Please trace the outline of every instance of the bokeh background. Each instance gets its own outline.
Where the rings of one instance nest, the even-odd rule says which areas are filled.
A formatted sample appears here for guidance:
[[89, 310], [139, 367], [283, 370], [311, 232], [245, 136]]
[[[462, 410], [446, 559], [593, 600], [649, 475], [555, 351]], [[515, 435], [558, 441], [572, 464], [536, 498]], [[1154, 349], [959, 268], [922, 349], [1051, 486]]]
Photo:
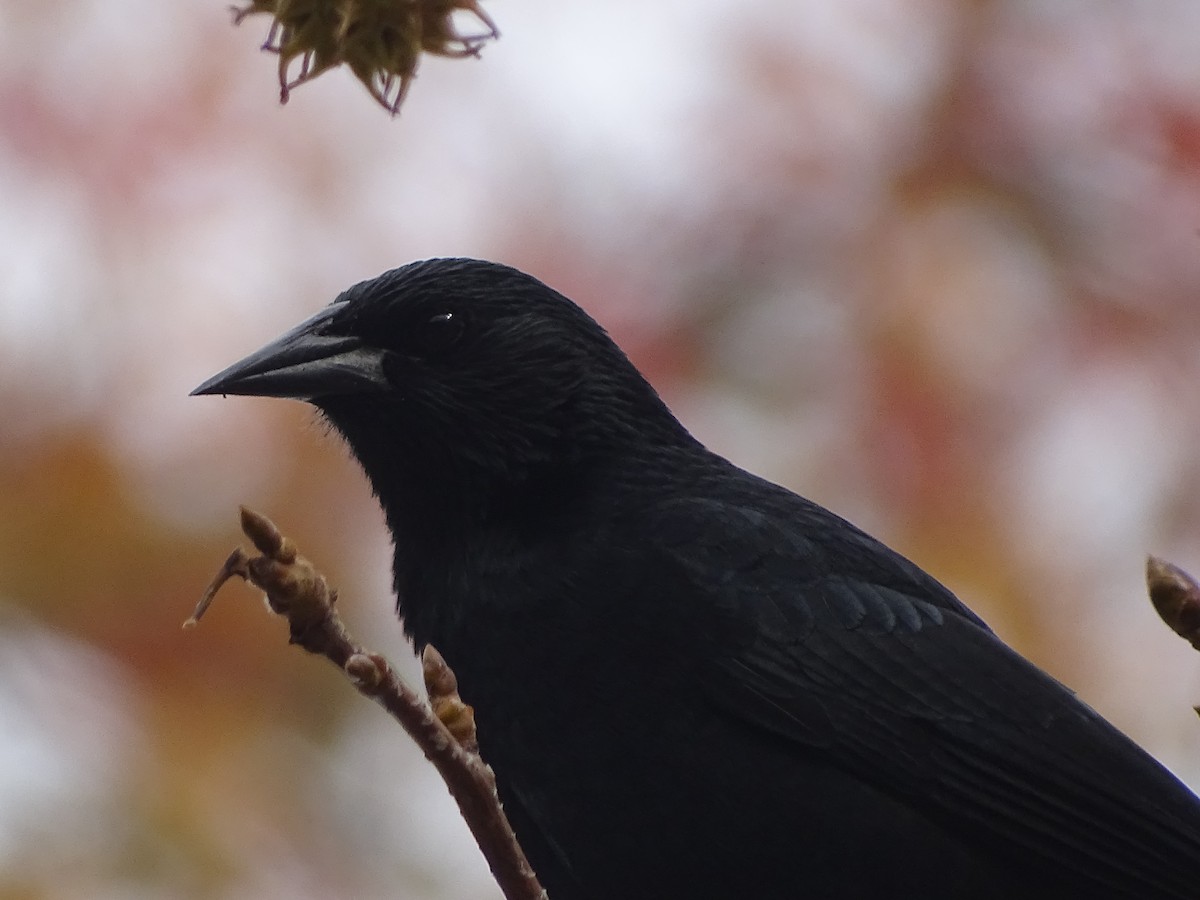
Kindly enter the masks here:
[[390, 119], [343, 70], [325, 76], [279, 107], [262, 16], [233, 29], [221, 1], [8, 0], [0, 6], [0, 898], [478, 898], [498, 896], [441, 785], [398, 730], [323, 663], [293, 651], [247, 587], [231, 585], [198, 631], [178, 627], [233, 544], [239, 501], [270, 513], [341, 586], [345, 613], [360, 639], [401, 659], [410, 656], [390, 609], [387, 536], [363, 481], [345, 452], [299, 403], [187, 397], [188, 389], [359, 281], [419, 256], [471, 254], [517, 265], [571, 295], [611, 330], [697, 435], [741, 464], [812, 496], [889, 541], [949, 584], [1016, 646], [1068, 684], [1195, 786], [1200, 786], [1200, 658], [1155, 620], [1141, 582], [1148, 550], [1200, 571], [1200, 3], [1190, 0], [1129, 3], [1058, 0], [661, 0], [496, 0], [488, 6], [504, 34], [478, 61], [426, 61], [400, 118]]

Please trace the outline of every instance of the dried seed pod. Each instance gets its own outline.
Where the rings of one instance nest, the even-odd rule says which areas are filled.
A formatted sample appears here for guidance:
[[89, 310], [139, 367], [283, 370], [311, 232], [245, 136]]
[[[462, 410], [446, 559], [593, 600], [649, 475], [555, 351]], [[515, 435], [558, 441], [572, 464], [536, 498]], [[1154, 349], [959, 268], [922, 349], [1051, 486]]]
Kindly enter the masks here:
[[[292, 90], [344, 62], [379, 103], [394, 115], [400, 107], [415, 76], [422, 52], [449, 57], [477, 57], [484, 43], [500, 36], [495, 24], [476, 0], [251, 0], [247, 6], [233, 9], [235, 25], [251, 14], [266, 13], [274, 17], [262, 49], [279, 54], [278, 73], [281, 103], [287, 101]], [[485, 29], [477, 34], [463, 34], [455, 24], [455, 13], [469, 12]]]

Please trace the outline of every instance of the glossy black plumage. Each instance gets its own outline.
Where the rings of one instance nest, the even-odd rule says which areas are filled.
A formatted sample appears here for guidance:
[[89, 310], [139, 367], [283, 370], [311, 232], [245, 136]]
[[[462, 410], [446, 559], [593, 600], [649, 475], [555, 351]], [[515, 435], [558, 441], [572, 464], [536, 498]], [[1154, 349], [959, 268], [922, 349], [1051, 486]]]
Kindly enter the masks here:
[[1055, 681], [1015, 654], [945, 588], [910, 562], [812, 502], [734, 467], [693, 440], [607, 335], [572, 302], [516, 270], [470, 259], [415, 263], [354, 286], [307, 323], [202, 385], [196, 392], [293, 397], [312, 401], [345, 438], [371, 481], [395, 540], [395, 584], [406, 629], [418, 646], [433, 642], [456, 670], [464, 698], [476, 708], [482, 752], [495, 769], [507, 811], [551, 898], [1200, 898], [1200, 803], [1183, 785]]

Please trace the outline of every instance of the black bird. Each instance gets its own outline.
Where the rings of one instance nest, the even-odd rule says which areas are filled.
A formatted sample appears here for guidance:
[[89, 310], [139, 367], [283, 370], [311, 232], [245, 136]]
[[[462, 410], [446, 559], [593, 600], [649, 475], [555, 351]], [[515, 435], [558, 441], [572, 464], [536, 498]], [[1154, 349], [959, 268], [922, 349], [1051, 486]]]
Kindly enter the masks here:
[[341, 432], [374, 487], [395, 542], [394, 581], [405, 628], [417, 647], [438, 646], [459, 677], [462, 695], [476, 710], [480, 741], [517, 834], [553, 900], [584, 898], [1200, 898], [1200, 803], [1188, 789], [1072, 693], [1005, 645], [973, 612], [923, 570], [832, 513], [711, 453], [688, 433], [604, 330], [571, 301], [519, 270], [472, 259], [416, 262], [352, 287], [314, 317], [195, 389], [197, 394], [240, 394], [307, 399]]

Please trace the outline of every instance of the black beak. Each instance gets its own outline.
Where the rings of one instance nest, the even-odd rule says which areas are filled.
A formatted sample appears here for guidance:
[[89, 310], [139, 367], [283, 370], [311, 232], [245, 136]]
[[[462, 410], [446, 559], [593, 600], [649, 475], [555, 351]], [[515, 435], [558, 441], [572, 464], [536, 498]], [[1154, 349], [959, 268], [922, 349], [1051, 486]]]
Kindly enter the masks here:
[[386, 391], [389, 385], [383, 371], [383, 350], [366, 346], [359, 337], [332, 333], [332, 320], [342, 307], [336, 302], [275, 340], [204, 382], [192, 391], [190, 395], [227, 394], [312, 400], [324, 396]]

